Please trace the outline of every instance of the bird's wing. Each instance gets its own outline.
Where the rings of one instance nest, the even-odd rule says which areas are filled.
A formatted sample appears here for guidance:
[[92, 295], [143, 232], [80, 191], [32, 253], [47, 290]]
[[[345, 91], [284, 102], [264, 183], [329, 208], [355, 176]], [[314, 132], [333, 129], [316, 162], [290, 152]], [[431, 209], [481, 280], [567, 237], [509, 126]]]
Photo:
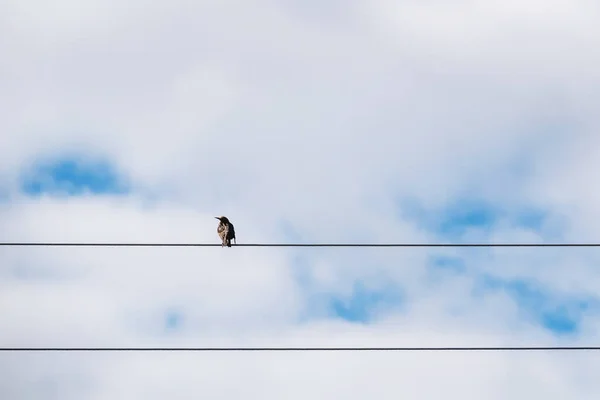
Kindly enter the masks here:
[[222, 224], [220, 224], [217, 229], [218, 235], [222, 238], [226, 237], [228, 233], [228, 228], [226, 225]]

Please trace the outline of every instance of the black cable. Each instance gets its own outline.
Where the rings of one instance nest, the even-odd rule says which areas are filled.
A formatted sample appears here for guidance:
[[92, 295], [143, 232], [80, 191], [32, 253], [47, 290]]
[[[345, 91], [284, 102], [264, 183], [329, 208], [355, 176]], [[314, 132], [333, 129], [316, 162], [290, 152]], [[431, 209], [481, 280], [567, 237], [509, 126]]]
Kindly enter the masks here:
[[37, 348], [33, 347], [26, 347], [0, 348], [0, 352], [32, 352], [36, 351], [49, 352], [97, 352], [101, 351], [108, 352], [169, 352], [173, 351], [196, 352], [269, 352], [276, 351], [280, 352], [303, 351], [326, 351], [330, 352], [351, 351], [385, 352], [390, 351], [426, 351], [430, 352], [451, 351], [470, 352], [493, 351], [588, 351], [600, 350], [600, 346], [549, 346], [545, 347], [533, 346], [518, 346], [516, 347], [173, 347], [162, 348], [158, 347], [69, 347], [64, 348], [56, 347]]
[[[304, 243], [246, 243], [244, 244], [232, 244], [232, 247], [600, 247], [600, 243], [379, 243]], [[0, 246], [21, 246], [82, 247], [221, 247], [221, 244], [209, 243], [117, 243], [65, 242], [61, 243], [57, 242], [0, 242]]]

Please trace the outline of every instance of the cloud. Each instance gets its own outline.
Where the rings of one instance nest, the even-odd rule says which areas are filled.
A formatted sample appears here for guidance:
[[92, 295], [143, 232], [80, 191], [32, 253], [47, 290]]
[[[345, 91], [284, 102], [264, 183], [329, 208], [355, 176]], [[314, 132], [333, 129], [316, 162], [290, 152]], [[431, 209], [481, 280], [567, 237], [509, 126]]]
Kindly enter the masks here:
[[[595, 240], [598, 196], [590, 177], [597, 165], [598, 44], [597, 7], [586, 1], [466, 2], [330, 2], [264, 1], [257, 3], [200, 1], [75, 3], [65, 0], [48, 6], [35, 0], [9, 1], [0, 6], [0, 89], [0, 240], [11, 241], [217, 243], [215, 214], [231, 217], [240, 243], [283, 242], [522, 242]], [[1, 346], [242, 346], [246, 345], [335, 346], [450, 346], [590, 344], [598, 334], [596, 249], [259, 248], [255, 247], [116, 248], [2, 247], [0, 254], [0, 314], [3, 318]], [[425, 399], [452, 396], [467, 398], [596, 398], [600, 390], [594, 375], [597, 364], [588, 353], [242, 353], [30, 353], [4, 354], [0, 361], [0, 392], [9, 398], [198, 397], [398, 397], [398, 389]]]

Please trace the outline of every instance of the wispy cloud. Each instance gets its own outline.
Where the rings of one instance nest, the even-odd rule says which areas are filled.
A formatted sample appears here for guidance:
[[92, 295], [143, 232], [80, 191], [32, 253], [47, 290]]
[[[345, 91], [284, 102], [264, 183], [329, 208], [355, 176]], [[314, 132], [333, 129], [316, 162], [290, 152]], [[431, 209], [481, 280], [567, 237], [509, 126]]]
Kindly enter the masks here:
[[[48, 5], [37, 0], [9, 0], [0, 6], [0, 51], [3, 56], [0, 103], [0, 239], [9, 241], [218, 242], [215, 215], [228, 215], [235, 224], [239, 242], [486, 242], [595, 241], [600, 233], [595, 226], [600, 196], [592, 180], [598, 165], [599, 41], [598, 8], [586, 1], [391, 2], [386, 0], [317, 3], [288, 0], [251, 4], [233, 0], [198, 2], [136, 0], [124, 8], [115, 2]], [[376, 346], [590, 344], [598, 334], [598, 249], [256, 248], [1, 248], [0, 257], [0, 346], [289, 345]], [[72, 355], [44, 353], [1, 356], [0, 392], [11, 398], [150, 398], [202, 396], [228, 398], [398, 398], [398, 387], [421, 398], [598, 398], [597, 363], [589, 354], [300, 354], [98, 354]]]

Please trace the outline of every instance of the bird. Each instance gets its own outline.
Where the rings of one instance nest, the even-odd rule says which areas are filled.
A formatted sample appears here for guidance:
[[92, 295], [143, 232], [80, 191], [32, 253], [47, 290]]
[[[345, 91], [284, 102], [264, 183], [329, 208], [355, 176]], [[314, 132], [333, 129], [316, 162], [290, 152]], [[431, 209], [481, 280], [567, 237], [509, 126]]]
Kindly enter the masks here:
[[236, 239], [234, 225], [230, 222], [228, 218], [224, 216], [216, 217], [220, 222], [217, 228], [217, 232], [222, 242], [222, 247], [226, 246], [231, 248], [231, 240], [233, 239], [235, 244], [237, 244]]

